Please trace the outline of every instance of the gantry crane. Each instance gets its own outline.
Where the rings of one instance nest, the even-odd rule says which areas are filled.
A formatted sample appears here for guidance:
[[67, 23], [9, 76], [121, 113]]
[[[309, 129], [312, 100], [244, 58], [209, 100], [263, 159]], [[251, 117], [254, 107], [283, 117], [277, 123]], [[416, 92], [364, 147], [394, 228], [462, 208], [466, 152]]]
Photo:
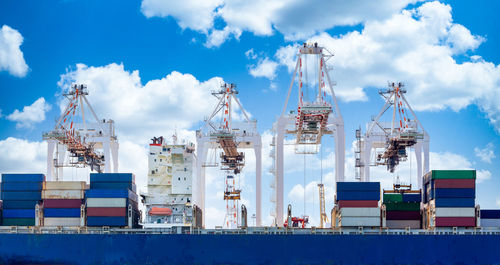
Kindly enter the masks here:
[[[202, 210], [204, 225], [205, 203], [205, 168], [211, 166], [217, 166], [217, 163], [206, 163], [209, 149], [222, 149], [220, 160], [221, 162], [221, 170], [226, 172], [226, 178], [227, 184], [225, 189], [229, 192], [238, 193], [236, 197], [232, 194], [225, 195], [226, 202], [239, 200], [241, 191], [234, 187], [229, 187], [233, 182], [234, 178], [240, 173], [244, 165], [244, 153], [238, 150], [251, 148], [254, 150], [256, 159], [256, 225], [261, 226], [261, 137], [257, 130], [256, 124], [256, 120], [251, 120], [245, 111], [242, 105], [236, 96], [238, 93], [234, 84], [223, 84], [220, 89], [212, 92], [212, 95], [216, 97], [218, 102], [210, 116], [206, 118], [203, 127], [196, 132], [197, 142], [197, 189], [198, 189], [196, 201], [199, 206]], [[243, 121], [237, 121], [233, 120], [233, 107], [234, 101], [243, 115]], [[220, 115], [220, 120], [217, 121], [217, 115]]]
[[[379, 113], [372, 121], [367, 124], [367, 131], [363, 136], [360, 128], [356, 132], [357, 143], [355, 155], [356, 177], [362, 181], [370, 181], [370, 166], [386, 165], [388, 171], [392, 173], [401, 161], [406, 161], [408, 157], [408, 149], [413, 148], [416, 156], [418, 188], [422, 188], [421, 178], [424, 172], [429, 172], [429, 144], [430, 138], [415, 114], [405, 97], [406, 91], [403, 83], [388, 83], [388, 88], [379, 92], [386, 102]], [[381, 117], [392, 107], [392, 119], [389, 123], [380, 121]], [[374, 150], [375, 157], [372, 157], [372, 150]]]
[[328, 223], [328, 218], [326, 214], [325, 205], [325, 198], [324, 185], [323, 183], [319, 183], [318, 185], [319, 191], [319, 198], [320, 216], [320, 228], [324, 228], [324, 224]]
[[[63, 180], [62, 167], [89, 167], [92, 171], [103, 172], [111, 172], [111, 154], [113, 159], [113, 172], [117, 172], [118, 168], [118, 144], [114, 129], [114, 120], [102, 120], [98, 118], [87, 98], [88, 92], [86, 85], [82, 84], [73, 84], [68, 93], [63, 94], [68, 100], [67, 106], [57, 121], [53, 131], [49, 132], [43, 134], [43, 139], [48, 141], [47, 164], [47, 178], [50, 180]], [[86, 120], [84, 107], [86, 105], [96, 122], [89, 122]], [[81, 114], [81, 121], [77, 120], [79, 114]], [[53, 157], [56, 152], [56, 158]]]
[[[275, 204], [275, 211], [271, 214], [275, 215], [275, 225], [283, 226], [284, 172], [284, 142], [286, 135], [294, 135], [295, 154], [316, 154], [321, 143], [323, 135], [333, 135], [335, 142], [335, 181], [343, 181], [344, 175], [345, 141], [343, 120], [333, 88], [334, 84], [330, 81], [329, 70], [326, 63], [334, 55], [324, 48], [315, 43], [311, 45], [305, 43], [298, 49], [297, 60], [291, 83], [289, 87], [284, 107], [280, 116], [273, 126], [274, 136], [272, 142], [271, 157], [273, 161], [271, 172], [274, 176], [274, 181], [270, 184], [273, 191], [271, 202]], [[289, 99], [296, 80], [298, 89], [298, 104], [296, 112], [286, 113]], [[307, 74], [311, 72], [315, 75], [310, 83]], [[328, 93], [330, 94], [331, 100], [326, 99]]]

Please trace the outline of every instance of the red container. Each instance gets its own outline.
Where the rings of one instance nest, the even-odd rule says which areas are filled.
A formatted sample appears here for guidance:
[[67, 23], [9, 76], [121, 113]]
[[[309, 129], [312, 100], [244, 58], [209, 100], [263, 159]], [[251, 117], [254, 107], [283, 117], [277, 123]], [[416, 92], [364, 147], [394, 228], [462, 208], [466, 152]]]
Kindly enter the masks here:
[[436, 217], [435, 220], [435, 226], [438, 227], [472, 227], [476, 226], [475, 217]]
[[44, 199], [43, 202], [43, 207], [46, 208], [80, 208], [82, 204], [82, 200], [78, 199]]
[[421, 218], [421, 216], [420, 211], [387, 211], [386, 214], [386, 219], [389, 220], [420, 220]]
[[434, 180], [434, 187], [437, 188], [470, 188], [474, 189], [475, 187], [475, 179], [438, 179]]
[[128, 208], [122, 207], [87, 207], [87, 216], [92, 216], [113, 217], [125, 217], [126, 215], [126, 209]]
[[378, 207], [378, 205], [379, 201], [375, 200], [340, 200], [342, 201], [338, 201], [338, 204], [339, 208], [346, 207]]

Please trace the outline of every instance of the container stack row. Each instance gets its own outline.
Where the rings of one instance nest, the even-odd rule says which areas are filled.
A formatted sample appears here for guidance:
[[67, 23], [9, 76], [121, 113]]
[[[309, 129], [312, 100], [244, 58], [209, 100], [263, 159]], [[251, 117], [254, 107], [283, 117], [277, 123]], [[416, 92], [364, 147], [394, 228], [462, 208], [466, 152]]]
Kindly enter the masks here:
[[380, 182], [337, 182], [335, 215], [332, 219], [335, 227], [381, 227], [381, 211], [379, 206], [380, 196]]
[[386, 212], [386, 226], [389, 228], [401, 229], [408, 228], [417, 229], [421, 228], [421, 219], [422, 219], [420, 207], [421, 199], [421, 195], [420, 191], [414, 191], [406, 192], [399, 192], [385, 193], [384, 191], [383, 198], [383, 202], [385, 206]]
[[82, 206], [84, 200], [86, 185], [84, 181], [49, 181], [43, 183], [42, 199], [43, 201], [43, 219], [42, 226], [84, 226], [84, 209]]
[[500, 228], [500, 210], [496, 209], [494, 210], [480, 210], [480, 217], [481, 227], [491, 227]]
[[135, 176], [131, 173], [90, 173], [90, 189], [86, 191], [86, 204], [87, 226], [133, 227], [137, 227], [139, 219], [138, 201], [138, 197], [136, 193]]
[[423, 201], [424, 203], [424, 218], [425, 228], [444, 227], [476, 227], [475, 188], [476, 170], [433, 170], [426, 174], [423, 179], [424, 187]]
[[2, 178], [1, 189], [2, 189], [1, 198], [3, 202], [3, 209], [2, 224], [8, 226], [35, 226], [35, 210], [41, 199], [41, 195], [43, 184], [45, 177], [43, 174], [2, 174]]

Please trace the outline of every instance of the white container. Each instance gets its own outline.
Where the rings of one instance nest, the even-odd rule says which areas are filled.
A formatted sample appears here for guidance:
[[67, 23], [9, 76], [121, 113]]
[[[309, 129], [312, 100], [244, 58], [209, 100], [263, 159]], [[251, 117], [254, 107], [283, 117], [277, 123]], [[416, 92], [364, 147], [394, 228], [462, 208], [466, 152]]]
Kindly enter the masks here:
[[435, 216], [438, 217], [475, 217], [475, 208], [473, 207], [436, 207], [435, 210]]
[[481, 218], [480, 223], [481, 221], [481, 227], [500, 227], [500, 219], [487, 219]]
[[86, 203], [87, 207], [126, 207], [126, 198], [87, 198], [87, 199]]
[[366, 227], [380, 227], [381, 223], [380, 217], [341, 217], [339, 222], [341, 227], [361, 227], [359, 226]]
[[42, 199], [84, 199], [85, 192], [82, 190], [42, 190]]
[[390, 228], [399, 229], [411, 228], [412, 229], [419, 229], [420, 227], [420, 221], [418, 220], [386, 220], [386, 227]]
[[380, 217], [381, 213], [381, 212], [380, 208], [376, 207], [344, 207], [340, 209], [340, 213], [342, 217]]
[[48, 181], [43, 183], [43, 190], [84, 190], [86, 185], [86, 181]]
[[80, 218], [44, 218], [43, 222], [44, 226], [79, 226], [81, 225], [81, 221]]

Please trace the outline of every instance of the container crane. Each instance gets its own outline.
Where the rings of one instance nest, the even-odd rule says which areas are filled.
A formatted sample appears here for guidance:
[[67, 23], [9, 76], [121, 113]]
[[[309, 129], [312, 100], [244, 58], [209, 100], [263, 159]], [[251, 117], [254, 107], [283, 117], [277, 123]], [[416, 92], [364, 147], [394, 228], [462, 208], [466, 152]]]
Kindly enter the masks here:
[[[47, 176], [49, 180], [63, 180], [62, 167], [89, 167], [91, 171], [102, 172], [111, 172], [111, 154], [113, 159], [113, 172], [117, 172], [118, 168], [118, 143], [115, 133], [113, 120], [102, 120], [98, 118], [87, 98], [88, 93], [87, 86], [83, 84], [73, 84], [68, 93], [63, 94], [68, 100], [66, 108], [57, 121], [53, 131], [43, 133], [43, 139], [48, 142], [47, 163]], [[85, 111], [85, 106], [89, 109], [96, 122], [86, 122]], [[77, 116], [81, 113], [81, 124], [77, 120]], [[56, 158], [53, 157], [56, 152]]]
[[[197, 182], [198, 194], [197, 203], [203, 212], [203, 223], [204, 225], [205, 203], [205, 167], [211, 167], [218, 166], [218, 163], [206, 163], [209, 149], [223, 149], [220, 158], [221, 170], [226, 171], [226, 185], [224, 199], [226, 200], [227, 208], [226, 221], [237, 218], [236, 214], [238, 210], [234, 211], [233, 207], [237, 207], [240, 196], [241, 190], [237, 189], [235, 179], [242, 170], [245, 164], [243, 152], [239, 152], [239, 149], [253, 149], [256, 157], [256, 225], [261, 226], [261, 137], [256, 128], [256, 120], [251, 120], [245, 111], [237, 96], [238, 92], [235, 84], [223, 84], [219, 90], [212, 91], [212, 95], [217, 98], [218, 102], [215, 107], [210, 116], [206, 118], [203, 127], [196, 132], [197, 142]], [[233, 121], [233, 105], [235, 102], [238, 106], [245, 119], [241, 122]], [[216, 117], [220, 114], [220, 120]]]
[[[274, 190], [270, 201], [276, 205], [273, 213], [276, 225], [283, 226], [284, 174], [284, 140], [287, 135], [294, 135], [295, 154], [316, 154], [321, 143], [323, 135], [333, 135], [335, 142], [335, 175], [336, 181], [343, 181], [344, 177], [345, 141], [343, 120], [333, 88], [334, 84], [329, 77], [329, 69], [325, 63], [334, 56], [327, 49], [315, 43], [311, 45], [305, 43], [298, 49], [297, 60], [283, 110], [277, 121], [273, 125], [273, 134], [272, 147], [270, 155], [273, 161], [271, 172], [275, 177], [270, 187]], [[298, 106], [295, 112], [286, 113], [289, 99], [295, 83], [298, 88]], [[308, 72], [312, 72], [315, 76], [309, 88]], [[331, 100], [326, 99], [328, 93], [330, 94]], [[311, 91], [311, 97], [308, 96]]]
[[[355, 156], [356, 177], [362, 181], [370, 181], [370, 166], [386, 165], [388, 171], [392, 173], [401, 161], [406, 161], [408, 157], [408, 149], [413, 148], [416, 155], [417, 169], [418, 189], [422, 188], [421, 177], [424, 172], [429, 172], [429, 135], [425, 130], [405, 97], [406, 91], [403, 83], [388, 83], [388, 89], [378, 91], [386, 102], [376, 117], [372, 121], [367, 124], [367, 131], [363, 136], [360, 128], [356, 132], [357, 142]], [[381, 117], [391, 109], [392, 107], [392, 119], [389, 123], [380, 121]], [[372, 157], [372, 150], [374, 150], [375, 158]], [[422, 159], [422, 151], [423, 153], [423, 162]]]

